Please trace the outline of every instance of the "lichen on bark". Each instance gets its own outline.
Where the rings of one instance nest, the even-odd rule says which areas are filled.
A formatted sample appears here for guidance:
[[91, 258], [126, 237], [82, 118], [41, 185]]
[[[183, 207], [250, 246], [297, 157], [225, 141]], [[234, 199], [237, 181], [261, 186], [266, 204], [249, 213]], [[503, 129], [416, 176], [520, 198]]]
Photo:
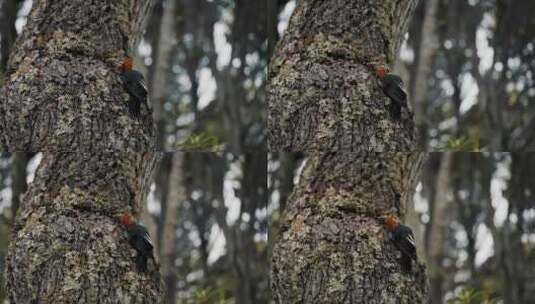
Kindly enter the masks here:
[[328, 153], [312, 156], [308, 159], [297, 186], [291, 196], [282, 220], [280, 232], [273, 248], [271, 280], [274, 303], [425, 303], [428, 290], [424, 265], [420, 263], [414, 264], [412, 274], [404, 273], [399, 262], [399, 252], [387, 237], [381, 219], [384, 215], [393, 214], [403, 218], [407, 202], [412, 199], [415, 183], [424, 157], [422, 153]]
[[124, 58], [130, 55], [140, 36], [146, 16], [150, 10], [153, 1], [131, 0], [106, 1], [98, 0], [56, 0], [52, 1], [34, 1], [27, 25], [18, 39], [10, 56], [4, 85], [0, 93], [0, 134], [4, 148], [13, 151], [76, 151], [84, 149], [122, 151], [147, 151], [154, 147], [154, 133], [151, 113], [145, 109], [142, 113], [142, 119], [136, 120], [128, 114], [127, 102], [129, 98], [119, 77], [119, 65]]
[[161, 283], [157, 265], [149, 262], [149, 272], [141, 273], [136, 269], [135, 260], [136, 252], [128, 242], [125, 229], [118, 223], [118, 216], [125, 211], [137, 215], [149, 189], [152, 172], [159, 158], [158, 154], [124, 153], [63, 153], [59, 154], [45, 154], [25, 195], [15, 221], [13, 234], [6, 261], [6, 279], [8, 293], [11, 303], [158, 303], [161, 298]]
[[355, 0], [304, 0], [298, 2], [286, 32], [277, 46], [268, 70], [269, 83], [268, 90], [269, 116], [269, 145], [271, 151], [416, 151], [416, 135], [412, 112], [405, 108], [399, 121], [388, 110], [392, 101], [385, 96], [374, 73], [374, 69], [380, 66], [392, 67], [412, 12], [418, 0], [387, 0], [377, 1]]

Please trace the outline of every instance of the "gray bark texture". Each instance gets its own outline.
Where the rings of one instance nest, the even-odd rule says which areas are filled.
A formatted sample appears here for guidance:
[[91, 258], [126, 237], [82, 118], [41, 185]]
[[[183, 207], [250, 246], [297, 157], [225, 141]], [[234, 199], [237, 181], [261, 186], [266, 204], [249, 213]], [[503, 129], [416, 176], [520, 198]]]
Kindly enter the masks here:
[[141, 273], [136, 269], [135, 260], [136, 252], [128, 241], [125, 229], [119, 224], [118, 217], [124, 212], [130, 212], [138, 218], [141, 204], [145, 199], [159, 155], [153, 154], [121, 153], [100, 154], [63, 153], [59, 154], [45, 154], [36, 172], [35, 177], [22, 201], [16, 220], [6, 262], [6, 281], [10, 302], [19, 304], [34, 303], [157, 303], [161, 295], [160, 278], [156, 265], [150, 261], [148, 273]]
[[416, 133], [412, 114], [408, 109], [404, 109], [400, 120], [395, 120], [389, 112], [390, 99], [383, 93], [374, 71], [379, 65], [392, 68], [411, 15], [417, 5], [418, 0], [382, 0], [378, 1], [356, 0], [303, 0], [298, 2], [286, 32], [277, 46], [268, 71], [269, 83], [268, 93], [269, 115], [268, 119], [270, 151], [411, 151], [416, 150]]
[[425, 303], [428, 291], [424, 264], [413, 263], [413, 273], [404, 273], [399, 262], [400, 253], [387, 237], [383, 224], [379, 219], [384, 215], [394, 214], [403, 219], [406, 205], [412, 198], [418, 173], [424, 158], [422, 153], [351, 153], [347, 154], [325, 154], [309, 158], [301, 175], [301, 179], [290, 198], [282, 221], [280, 235], [273, 248], [271, 280], [274, 303], [364, 303], [368, 304], [403, 303]]
[[132, 55], [132, 51], [139, 38], [153, 1], [137, 0], [106, 1], [102, 0], [48, 0], [34, 2], [26, 27], [17, 41], [9, 59], [5, 84], [0, 93], [0, 145], [11, 151], [54, 151], [67, 152], [85, 149], [113, 151], [147, 151], [154, 146], [154, 130], [151, 114], [142, 107], [141, 120], [136, 120], [129, 115], [127, 105], [129, 97], [119, 77], [119, 67], [124, 58]]

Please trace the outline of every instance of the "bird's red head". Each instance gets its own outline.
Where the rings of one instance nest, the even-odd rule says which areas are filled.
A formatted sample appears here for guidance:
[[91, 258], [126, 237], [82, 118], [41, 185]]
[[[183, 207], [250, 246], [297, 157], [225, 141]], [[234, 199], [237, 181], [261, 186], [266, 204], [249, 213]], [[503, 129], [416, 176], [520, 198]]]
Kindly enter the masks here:
[[125, 212], [125, 213], [122, 214], [120, 218], [120, 223], [125, 226], [127, 227], [133, 224], [134, 222], [133, 216], [130, 214]]
[[376, 70], [376, 74], [379, 79], [384, 79], [388, 73], [388, 70], [384, 67], [380, 67]]
[[398, 224], [398, 220], [394, 217], [392, 216], [387, 216], [385, 220], [385, 224], [388, 231], [392, 231], [395, 230], [399, 223]]
[[129, 57], [127, 57], [122, 63], [121, 65], [121, 69], [125, 71], [129, 71], [133, 69], [133, 59]]

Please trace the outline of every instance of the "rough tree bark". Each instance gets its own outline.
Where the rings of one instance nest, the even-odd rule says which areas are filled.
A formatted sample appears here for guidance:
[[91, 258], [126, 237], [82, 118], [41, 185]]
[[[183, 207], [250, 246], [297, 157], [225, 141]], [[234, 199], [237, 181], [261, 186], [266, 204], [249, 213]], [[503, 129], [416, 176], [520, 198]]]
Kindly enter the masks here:
[[299, 1], [290, 21], [287, 31], [277, 46], [268, 71], [269, 83], [268, 95], [269, 113], [269, 143], [271, 151], [315, 151], [319, 150], [366, 151], [415, 151], [416, 135], [412, 114], [404, 110], [401, 121], [393, 119], [388, 110], [390, 99], [382, 92], [374, 71], [379, 66], [392, 67], [412, 12], [416, 6], [418, 0], [384, 0], [378, 1], [356, 0], [305, 0]]
[[141, 120], [134, 119], [128, 114], [127, 105], [128, 96], [119, 77], [119, 65], [126, 56], [131, 56], [153, 1], [131, 0], [106, 1], [102, 0], [54, 0], [54, 1], [34, 1], [27, 25], [19, 38], [9, 59], [5, 85], [0, 93], [0, 138], [10, 151], [77, 151], [83, 149], [145, 151], [154, 146], [152, 118], [149, 112], [143, 111]]
[[424, 153], [358, 153], [311, 156], [307, 161], [300, 180], [293, 193], [282, 221], [280, 237], [273, 249], [271, 278], [273, 298], [278, 303], [425, 303], [427, 288], [424, 265], [417, 263], [412, 274], [403, 273], [397, 256], [399, 252], [387, 238], [384, 227], [379, 218], [387, 214], [396, 214], [403, 219], [407, 202], [411, 200], [418, 173], [424, 158]]
[[128, 242], [125, 229], [118, 223], [117, 216], [127, 211], [137, 216], [150, 184], [152, 171], [157, 162], [158, 154], [76, 153], [45, 154], [36, 172], [34, 181], [30, 184], [17, 216], [6, 262], [7, 289], [11, 303], [157, 303], [161, 292], [158, 270], [149, 263], [149, 273], [138, 273], [135, 264], [136, 252]]

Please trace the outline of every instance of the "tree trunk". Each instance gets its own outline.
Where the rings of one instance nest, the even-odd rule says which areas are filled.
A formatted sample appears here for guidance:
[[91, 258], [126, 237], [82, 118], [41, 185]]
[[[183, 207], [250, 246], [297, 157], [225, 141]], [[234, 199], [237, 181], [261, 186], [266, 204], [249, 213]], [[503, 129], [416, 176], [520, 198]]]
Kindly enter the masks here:
[[130, 212], [138, 217], [141, 204], [145, 199], [151, 180], [151, 173], [156, 164], [158, 156], [154, 154], [123, 154], [66, 153], [44, 155], [20, 207], [15, 224], [6, 264], [7, 289], [11, 303], [156, 303], [159, 299], [161, 291], [158, 272], [153, 263], [149, 261], [149, 273], [138, 272], [135, 265], [136, 250], [128, 243], [125, 229], [118, 223], [118, 216], [124, 212]]
[[107, 1], [65, 0], [50, 1], [34, 1], [28, 22], [9, 59], [5, 85], [0, 93], [0, 136], [10, 151], [78, 151], [83, 149], [145, 151], [154, 146], [152, 121], [150, 113], [144, 109], [140, 120], [133, 119], [128, 112], [127, 102], [129, 97], [119, 77], [119, 67], [124, 57], [131, 56], [142, 31], [145, 18], [150, 10], [152, 1], [130, 0]]
[[272, 289], [274, 301], [280, 303], [425, 303], [427, 291], [425, 268], [421, 263], [413, 264], [412, 274], [403, 273], [399, 261], [399, 252], [387, 237], [380, 217], [389, 214], [395, 214], [403, 219], [407, 202], [412, 199], [416, 179], [424, 157], [422, 153], [406, 153], [352, 154], [326, 154], [309, 158], [301, 176], [300, 182], [292, 195], [282, 222], [280, 237], [273, 249], [272, 266]]
[[183, 154], [179, 153], [175, 153], [172, 157], [172, 166], [170, 178], [170, 190], [168, 203], [165, 211], [166, 215], [163, 227], [163, 239], [161, 251], [162, 253], [162, 273], [166, 288], [165, 304], [176, 304], [177, 280], [178, 282], [177, 271], [175, 261], [177, 257], [177, 235], [176, 237], [177, 226], [178, 208], [186, 199], [184, 184]]
[[279, 12], [279, 1], [267, 1], [267, 18], [268, 22], [267, 26], [268, 46], [268, 52], [267, 57], [269, 61], [274, 52], [275, 46], [279, 38], [278, 30]]
[[15, 22], [17, 17], [18, 5], [17, 0], [0, 0], [0, 86], [2, 83], [3, 75], [5, 71], [7, 65], [7, 61], [9, 57], [9, 53], [17, 35], [15, 27]]
[[436, 184], [436, 190], [433, 205], [432, 215], [431, 219], [429, 237], [430, 242], [427, 254], [429, 258], [428, 263], [430, 266], [430, 291], [431, 303], [443, 303], [442, 299], [444, 292], [443, 288], [444, 276], [442, 268], [442, 260], [445, 250], [444, 245], [446, 241], [446, 232], [448, 221], [448, 216], [447, 212], [450, 207], [448, 196], [451, 168], [453, 157], [453, 153], [442, 153]]
[[166, 118], [164, 114], [164, 106], [166, 97], [169, 96], [167, 85], [170, 71], [171, 63], [172, 50], [176, 43], [175, 34], [176, 29], [175, 20], [176, 1], [163, 1], [162, 6], [163, 6], [158, 26], [157, 35], [154, 39], [156, 40], [153, 46], [151, 73], [149, 80], [151, 99], [154, 110], [154, 117], [157, 133], [156, 138], [156, 142], [158, 150], [165, 150], [165, 130]]
[[271, 151], [335, 151], [413, 151], [417, 142], [412, 114], [404, 109], [400, 121], [393, 118], [388, 109], [392, 101], [383, 93], [375, 74], [375, 69], [381, 66], [392, 67], [394, 63], [411, 14], [418, 1], [414, 0], [393, 1], [337, 0], [332, 1], [304, 0], [298, 2], [285, 34], [277, 46], [267, 74], [270, 80], [268, 92], [269, 114], [269, 143]]
[[427, 131], [427, 125], [425, 109], [425, 105], [428, 94], [428, 83], [427, 79], [431, 76], [434, 58], [439, 46], [436, 32], [436, 14], [439, 2], [438, 0], [429, 0], [425, 5], [425, 11], [421, 29], [421, 40], [419, 44], [418, 58], [416, 64], [415, 72], [413, 82], [411, 86], [413, 89], [412, 95], [416, 126], [419, 131], [419, 137], [422, 139], [418, 146], [422, 146], [426, 143]]
[[511, 179], [509, 183], [507, 195], [510, 203], [510, 207], [515, 213], [518, 219], [515, 226], [511, 225], [511, 231], [507, 237], [507, 246], [509, 254], [505, 257], [513, 275], [511, 280], [505, 284], [509, 285], [510, 303], [515, 304], [525, 303], [529, 302], [527, 296], [527, 282], [529, 282], [529, 274], [532, 271], [527, 268], [529, 258], [526, 254], [525, 245], [522, 240], [522, 236], [528, 234], [529, 230], [524, 215], [532, 204], [532, 194], [531, 192], [534, 187], [531, 179], [532, 169], [535, 165], [535, 155], [532, 153], [511, 153]]

